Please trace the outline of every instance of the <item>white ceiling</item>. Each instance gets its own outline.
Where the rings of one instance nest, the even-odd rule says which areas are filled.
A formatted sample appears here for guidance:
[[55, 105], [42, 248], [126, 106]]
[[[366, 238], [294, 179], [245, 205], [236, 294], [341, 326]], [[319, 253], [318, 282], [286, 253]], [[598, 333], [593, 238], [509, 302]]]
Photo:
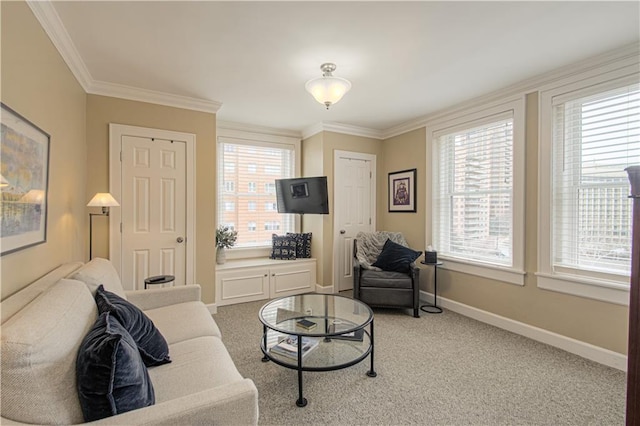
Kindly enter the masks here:
[[[640, 2], [282, 2], [142, 1], [138, 2], [54, 1], [48, 19], [59, 17], [56, 37], [67, 46], [66, 62], [73, 62], [72, 70], [82, 70], [87, 86], [140, 90], [205, 101], [204, 106], [222, 104], [216, 115], [221, 120], [300, 131], [322, 122], [339, 123], [381, 131], [564, 66], [640, 40]], [[324, 61], [338, 64], [334, 75], [351, 80], [353, 89], [328, 111], [304, 90], [305, 81], [321, 75], [319, 67]]]

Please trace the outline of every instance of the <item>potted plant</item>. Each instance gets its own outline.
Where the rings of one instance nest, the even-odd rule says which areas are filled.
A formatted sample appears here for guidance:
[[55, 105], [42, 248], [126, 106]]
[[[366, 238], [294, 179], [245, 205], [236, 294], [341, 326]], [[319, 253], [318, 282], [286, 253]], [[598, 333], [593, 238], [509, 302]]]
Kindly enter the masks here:
[[225, 250], [234, 246], [236, 242], [237, 238], [237, 231], [232, 229], [228, 226], [224, 225], [220, 225], [216, 230], [216, 264], [224, 264], [226, 260], [226, 255]]

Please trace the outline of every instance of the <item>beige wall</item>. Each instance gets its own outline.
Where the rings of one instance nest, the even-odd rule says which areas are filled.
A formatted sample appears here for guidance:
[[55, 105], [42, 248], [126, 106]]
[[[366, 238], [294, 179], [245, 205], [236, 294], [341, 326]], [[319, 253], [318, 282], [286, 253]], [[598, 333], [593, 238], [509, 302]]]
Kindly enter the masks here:
[[[215, 230], [216, 134], [216, 118], [214, 114], [96, 95], [87, 95], [87, 161], [90, 171], [87, 176], [87, 188], [84, 195], [87, 201], [97, 192], [104, 192], [109, 190], [109, 123], [114, 123], [190, 133], [196, 134], [196, 269], [195, 273], [196, 281], [202, 286], [202, 298], [205, 303], [213, 303], [215, 298], [214, 278], [215, 266]], [[94, 220], [93, 246], [94, 256], [108, 257], [108, 230], [105, 223], [98, 225], [98, 221]], [[85, 238], [88, 245], [88, 224], [85, 230]]]
[[[320, 175], [327, 176], [330, 209], [330, 214], [311, 218], [304, 218], [305, 223], [309, 222], [313, 224], [313, 228], [321, 232], [321, 246], [312, 255], [318, 259], [318, 283], [323, 286], [333, 286], [333, 236], [334, 204], [333, 188], [334, 182], [333, 178], [334, 172], [334, 152], [338, 150], [372, 154], [376, 156], [378, 184], [380, 180], [382, 157], [382, 141], [370, 138], [325, 131], [303, 141], [303, 173], [309, 175], [306, 171], [305, 166]], [[380, 203], [378, 199], [378, 209], [376, 214], [379, 218], [381, 212]], [[317, 163], [321, 163], [322, 169], [318, 170]], [[313, 240], [317, 238], [314, 232]], [[312, 247], [317, 247], [315, 241]]]
[[[441, 269], [438, 275], [438, 292], [439, 296], [486, 311], [623, 354], [627, 352], [628, 314], [627, 307], [540, 289], [536, 286], [537, 252], [537, 233], [538, 101], [537, 92], [527, 96], [526, 149], [526, 168], [525, 267], [526, 275], [524, 287]], [[425, 185], [431, 185], [429, 178], [430, 167], [426, 162], [426, 135], [423, 128], [384, 141], [385, 172], [417, 167], [418, 178], [418, 210], [417, 214], [397, 213], [387, 213], [377, 228], [403, 231], [412, 246], [419, 250], [425, 250], [425, 223], [431, 220], [428, 207], [425, 203]], [[421, 276], [421, 288], [432, 292], [431, 278], [433, 273], [431, 269], [423, 269]], [[386, 184], [377, 191], [380, 198], [386, 196]]]
[[43, 244], [6, 255], [0, 258], [1, 278], [1, 298], [8, 296], [62, 263], [80, 260], [85, 256], [83, 231], [87, 217], [85, 194], [86, 161], [85, 124], [86, 95], [25, 3], [4, 1], [0, 3], [1, 11], [1, 101], [52, 136], [50, 142], [47, 229], [47, 241]]

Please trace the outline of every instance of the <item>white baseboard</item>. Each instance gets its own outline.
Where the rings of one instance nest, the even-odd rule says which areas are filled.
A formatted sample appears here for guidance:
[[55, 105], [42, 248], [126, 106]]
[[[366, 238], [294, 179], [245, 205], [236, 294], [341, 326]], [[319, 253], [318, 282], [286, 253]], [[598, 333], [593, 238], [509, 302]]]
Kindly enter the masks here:
[[208, 309], [211, 314], [216, 314], [217, 312], [217, 305], [215, 304], [206, 304], [207, 309]]
[[[438, 296], [438, 305], [444, 308], [468, 317], [494, 326], [529, 338], [558, 348], [582, 357], [625, 372], [627, 371], [627, 356], [616, 352], [565, 336], [521, 322], [504, 317], [455, 301], [444, 298]], [[421, 299], [433, 304], [433, 294], [421, 291]]]
[[330, 294], [334, 293], [334, 287], [333, 285], [329, 286], [321, 286], [318, 284], [316, 284], [315, 291], [316, 293], [325, 294]]

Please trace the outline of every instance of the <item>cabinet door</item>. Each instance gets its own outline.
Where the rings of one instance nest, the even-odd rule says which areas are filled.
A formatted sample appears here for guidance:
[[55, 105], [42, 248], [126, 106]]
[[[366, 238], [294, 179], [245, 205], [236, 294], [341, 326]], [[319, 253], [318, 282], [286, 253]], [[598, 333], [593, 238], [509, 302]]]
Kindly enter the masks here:
[[241, 303], [269, 298], [269, 268], [244, 268], [239, 270], [221, 271], [217, 272], [216, 279], [216, 302], [218, 306], [222, 306], [237, 303]]
[[315, 290], [316, 278], [316, 273], [315, 262], [306, 262], [296, 261], [290, 265], [284, 265], [276, 267], [272, 267], [270, 271], [270, 298], [286, 296], [303, 293]]

